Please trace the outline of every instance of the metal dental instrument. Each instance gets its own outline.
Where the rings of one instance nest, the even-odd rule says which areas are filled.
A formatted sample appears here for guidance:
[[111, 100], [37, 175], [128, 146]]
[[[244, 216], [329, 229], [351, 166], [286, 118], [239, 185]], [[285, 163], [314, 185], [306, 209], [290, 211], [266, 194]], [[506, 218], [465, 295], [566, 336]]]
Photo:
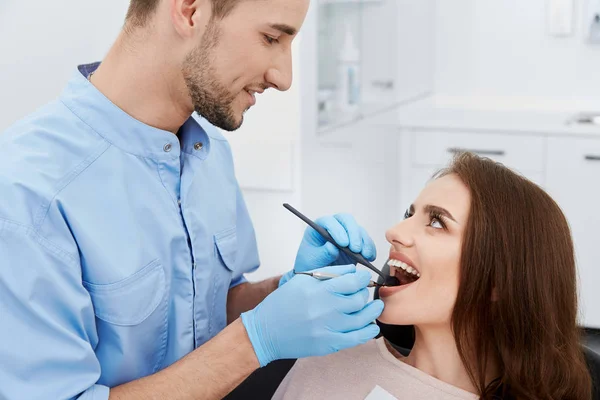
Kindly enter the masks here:
[[323, 238], [337, 247], [341, 251], [357, 263], [365, 266], [380, 276], [383, 280], [382, 284], [377, 283], [376, 286], [399, 286], [400, 282], [396, 277], [383, 274], [380, 270], [375, 267], [360, 254], [352, 252], [349, 248], [340, 246], [331, 236], [327, 231], [305, 216], [289, 204], [284, 203], [283, 206], [318, 232]]
[[[299, 275], [306, 275], [322, 281], [328, 280], [339, 277], [340, 275], [326, 273], [318, 272], [294, 272], [294, 274]], [[369, 287], [381, 287], [385, 285], [381, 284], [380, 284], [374, 281], [370, 281], [370, 283], [366, 286]]]

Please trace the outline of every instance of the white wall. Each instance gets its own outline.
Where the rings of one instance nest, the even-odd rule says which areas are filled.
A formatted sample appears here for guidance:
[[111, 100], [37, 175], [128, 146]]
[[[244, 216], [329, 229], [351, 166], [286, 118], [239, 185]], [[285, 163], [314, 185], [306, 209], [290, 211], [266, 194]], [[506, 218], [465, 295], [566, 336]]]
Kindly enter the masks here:
[[435, 88], [438, 93], [462, 96], [496, 96], [541, 98], [545, 97], [569, 100], [575, 98], [597, 102], [600, 85], [600, 45], [591, 46], [585, 43], [582, 20], [587, 0], [575, 0], [577, 20], [574, 36], [564, 38], [547, 36], [546, 17], [546, 0], [437, 0], [436, 57]]
[[305, 226], [303, 222], [283, 208], [282, 204], [286, 202], [301, 210], [300, 184], [301, 124], [300, 116], [301, 98], [300, 60], [299, 49], [302, 38], [300, 34], [293, 43], [293, 64], [294, 78], [292, 86], [288, 92], [278, 92], [270, 89], [257, 97], [257, 104], [246, 113], [243, 126], [237, 131], [224, 134], [230, 142], [234, 156], [237, 175], [255, 227], [261, 260], [261, 268], [256, 272], [247, 276], [251, 282], [284, 273], [292, 269], [296, 254]]
[[0, 132], [16, 120], [26, 115], [36, 108], [57, 97], [78, 64], [87, 63], [100, 60], [108, 50], [122, 25], [129, 2], [121, 0], [85, 1], [73, 0], [31, 1], [9, 0], [0, 0], [0, 107]]

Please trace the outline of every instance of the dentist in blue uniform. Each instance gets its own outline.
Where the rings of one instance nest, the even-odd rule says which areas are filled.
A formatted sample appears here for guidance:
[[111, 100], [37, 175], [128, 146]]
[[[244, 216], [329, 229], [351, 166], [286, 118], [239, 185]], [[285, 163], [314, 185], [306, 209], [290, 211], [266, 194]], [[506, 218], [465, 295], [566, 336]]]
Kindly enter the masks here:
[[[269, 88], [284, 91], [291, 86], [291, 44], [305, 18], [309, 0], [131, 0], [123, 30], [102, 62], [78, 66], [58, 98], [16, 123], [0, 136], [0, 399], [217, 399], [223, 397], [256, 369], [278, 359], [323, 355], [363, 343], [378, 334], [378, 327], [370, 323], [382, 313], [382, 302], [368, 302], [369, 273], [360, 272], [311, 229], [306, 231], [290, 273], [258, 283], [248, 283], [243, 276], [259, 266], [254, 230], [235, 177], [230, 147], [214, 126], [231, 131], [241, 126], [244, 112], [255, 103], [255, 95]], [[376, 252], [372, 240], [351, 216], [339, 215], [318, 220], [339, 243], [373, 261]], [[318, 269], [343, 275], [324, 282], [291, 272]], [[94, 32], [80, 32], [92, 40]]]

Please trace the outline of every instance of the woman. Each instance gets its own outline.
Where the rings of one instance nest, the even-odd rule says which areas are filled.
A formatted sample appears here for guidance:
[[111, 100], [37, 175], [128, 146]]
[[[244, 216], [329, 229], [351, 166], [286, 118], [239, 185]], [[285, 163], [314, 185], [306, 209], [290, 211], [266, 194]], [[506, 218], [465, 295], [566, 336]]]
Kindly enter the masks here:
[[580, 331], [577, 326], [576, 270], [573, 245], [568, 224], [559, 207], [542, 189], [498, 163], [465, 152], [430, 182], [405, 214], [405, 219], [385, 234], [390, 245], [390, 272], [401, 280], [401, 287], [381, 288], [380, 294], [385, 306], [380, 322], [396, 325], [415, 325], [415, 343], [409, 355], [403, 356], [381, 337], [362, 346], [324, 357], [299, 360], [278, 389], [274, 399], [364, 399], [378, 392], [384, 392], [398, 399], [490, 399], [498, 398], [591, 400], [591, 380], [580, 345]]

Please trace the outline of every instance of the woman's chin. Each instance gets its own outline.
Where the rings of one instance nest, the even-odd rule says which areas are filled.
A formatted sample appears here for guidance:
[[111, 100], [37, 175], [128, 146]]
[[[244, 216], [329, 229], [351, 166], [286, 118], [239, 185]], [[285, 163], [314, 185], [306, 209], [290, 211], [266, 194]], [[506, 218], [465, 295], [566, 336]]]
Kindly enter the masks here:
[[382, 323], [388, 325], [414, 325], [414, 321], [404, 318], [400, 317], [399, 312], [392, 310], [386, 310], [384, 307], [384, 310], [378, 319], [376, 320]]

